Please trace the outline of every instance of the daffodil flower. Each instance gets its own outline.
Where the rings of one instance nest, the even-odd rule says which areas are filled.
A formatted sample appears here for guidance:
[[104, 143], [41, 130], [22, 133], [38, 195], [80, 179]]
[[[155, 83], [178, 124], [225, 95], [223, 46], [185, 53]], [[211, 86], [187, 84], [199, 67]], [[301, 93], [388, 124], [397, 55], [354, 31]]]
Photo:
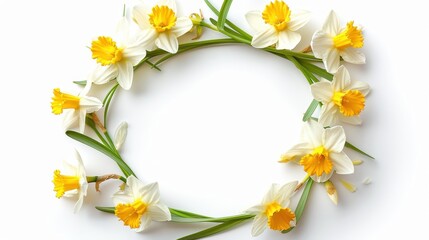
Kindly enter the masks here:
[[62, 175], [60, 170], [55, 170], [53, 180], [54, 185], [54, 189], [57, 198], [78, 196], [78, 200], [73, 208], [75, 213], [79, 211], [83, 203], [83, 198], [87, 195], [88, 184], [84, 167], [80, 154], [76, 151], [77, 166], [74, 166], [67, 163], [64, 163], [67, 169], [69, 175]]
[[276, 49], [292, 49], [301, 41], [301, 35], [296, 31], [304, 26], [310, 19], [310, 13], [302, 10], [295, 10], [291, 11], [288, 5], [284, 1], [276, 0], [265, 6], [264, 12], [256, 11], [251, 11], [246, 14], [246, 19], [249, 24], [256, 32], [252, 39], [251, 45], [256, 48], [264, 48], [276, 44]]
[[326, 69], [328, 72], [333, 73], [340, 67], [340, 57], [342, 57], [344, 61], [356, 64], [364, 64], [366, 60], [364, 54], [358, 50], [363, 47], [364, 39], [361, 29], [354, 25], [354, 21], [348, 22], [346, 27], [341, 29], [340, 27], [340, 23], [334, 11], [331, 11], [322, 28], [322, 30], [316, 32], [312, 37], [311, 46], [315, 57], [322, 59]]
[[294, 146], [283, 155], [282, 156], [280, 162], [286, 163], [291, 161], [303, 166], [305, 172], [316, 182], [324, 182], [330, 179], [334, 171], [338, 174], [352, 174], [354, 171], [354, 166], [352, 161], [343, 151], [346, 140], [344, 130], [341, 126], [337, 126], [325, 129], [321, 124], [313, 120], [310, 120], [305, 123], [302, 132], [302, 142]]
[[273, 184], [265, 196], [260, 204], [255, 206], [251, 208], [246, 211], [247, 213], [255, 215], [253, 222], [252, 231], [252, 236], [257, 236], [264, 232], [267, 227], [273, 230], [283, 231], [295, 226], [296, 222], [295, 214], [289, 207], [290, 202], [290, 198], [294, 192], [298, 182], [294, 181], [283, 185]]
[[171, 214], [167, 206], [161, 203], [160, 202], [160, 197], [158, 185], [157, 183], [153, 183], [145, 185], [134, 176], [129, 176], [124, 191], [120, 191], [114, 194], [113, 198], [115, 205], [115, 214], [122, 222], [123, 220], [125, 226], [128, 226], [138, 232], [142, 231], [148, 227], [152, 220], [157, 221], [171, 221]]
[[138, 5], [133, 8], [133, 18], [142, 31], [145, 38], [144, 44], [148, 47], [148, 50], [153, 50], [157, 47], [171, 53], [176, 53], [178, 50], [178, 37], [179, 37], [190, 31], [193, 26], [192, 21], [187, 17], [177, 17], [176, 4], [174, 0], [160, 0], [151, 8], [145, 4], [146, 2], [142, 0], [142, 4]]
[[90, 88], [91, 83], [89, 81], [86, 86], [78, 96], [66, 93], [61, 92], [59, 88], [55, 88], [53, 91], [54, 96], [52, 98], [51, 107], [53, 113], [57, 115], [62, 114], [64, 110], [66, 110], [63, 122], [63, 125], [66, 130], [73, 127], [77, 122], [80, 133], [84, 133], [86, 114], [91, 113], [99, 110], [103, 106], [102, 102], [98, 99], [94, 97], [90, 97], [86, 96]]
[[323, 103], [321, 110], [320, 116], [318, 121], [325, 126], [336, 125], [339, 121], [357, 125], [362, 124], [359, 115], [365, 107], [365, 96], [369, 93], [370, 89], [368, 84], [364, 82], [351, 80], [348, 70], [342, 65], [334, 75], [331, 83], [325, 79], [310, 86], [314, 99]]
[[133, 80], [134, 71], [133, 67], [139, 63], [146, 55], [146, 49], [144, 45], [144, 37], [139, 33], [132, 34], [130, 23], [124, 18], [119, 23], [116, 30], [116, 34], [113, 38], [109, 36], [100, 36], [92, 42], [90, 49], [92, 53], [92, 58], [95, 59], [98, 64], [95, 69], [90, 78], [90, 80], [96, 84], [104, 84], [115, 78], [121, 87], [127, 90], [131, 88]]

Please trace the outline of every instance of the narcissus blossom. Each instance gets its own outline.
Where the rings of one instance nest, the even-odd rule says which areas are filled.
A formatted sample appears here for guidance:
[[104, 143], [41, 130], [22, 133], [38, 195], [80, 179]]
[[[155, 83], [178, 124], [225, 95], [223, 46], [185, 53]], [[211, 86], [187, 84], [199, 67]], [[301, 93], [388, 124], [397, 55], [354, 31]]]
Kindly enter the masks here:
[[128, 226], [138, 232], [142, 231], [147, 228], [151, 221], [171, 221], [171, 214], [167, 206], [161, 203], [158, 185], [157, 183], [153, 183], [145, 185], [134, 176], [128, 176], [125, 189], [114, 194], [113, 198], [115, 205], [115, 215], [123, 222], [125, 226]]
[[322, 28], [323, 29], [318, 31], [312, 36], [311, 46], [315, 57], [322, 59], [326, 69], [328, 72], [333, 73], [340, 67], [340, 57], [347, 62], [357, 64], [364, 64], [366, 59], [364, 54], [358, 50], [364, 46], [364, 39], [361, 28], [354, 25], [354, 20], [347, 23], [346, 27], [340, 29], [340, 23], [334, 11], [331, 11]]
[[302, 10], [291, 10], [285, 2], [281, 0], [276, 0], [265, 6], [264, 12], [256, 11], [252, 11], [246, 14], [246, 19], [249, 24], [256, 32], [252, 39], [251, 45], [256, 48], [264, 48], [275, 44], [277, 49], [292, 49], [301, 41], [301, 35], [296, 31], [304, 26], [310, 19], [310, 13]]
[[255, 214], [254, 221], [253, 219], [252, 234], [253, 236], [257, 236], [261, 234], [268, 227], [273, 230], [283, 231], [295, 226], [296, 222], [295, 214], [289, 207], [290, 202], [290, 198], [294, 192], [298, 182], [294, 181], [283, 185], [273, 184], [265, 196], [260, 204], [253, 207], [245, 211], [250, 214]]
[[313, 120], [310, 120], [304, 124], [301, 137], [302, 139], [300, 143], [294, 146], [283, 155], [282, 156], [280, 162], [294, 162], [303, 166], [305, 172], [316, 182], [324, 182], [330, 179], [330, 178], [335, 171], [338, 174], [350, 174], [354, 172], [354, 166], [352, 161], [343, 151], [346, 140], [344, 130], [341, 126], [337, 126], [325, 129], [321, 124]]

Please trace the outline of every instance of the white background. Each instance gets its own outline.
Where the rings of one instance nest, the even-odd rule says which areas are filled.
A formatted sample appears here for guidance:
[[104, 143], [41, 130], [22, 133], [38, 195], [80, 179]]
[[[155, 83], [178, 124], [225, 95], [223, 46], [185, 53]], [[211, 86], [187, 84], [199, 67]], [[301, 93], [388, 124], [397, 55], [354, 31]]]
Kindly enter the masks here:
[[[170, 206], [212, 216], [234, 215], [259, 202], [271, 183], [283, 183], [304, 177], [300, 167], [277, 163], [278, 156], [299, 140], [300, 118], [311, 100], [309, 88], [304, 78], [290, 62], [246, 46], [226, 46], [199, 50], [176, 57], [162, 65], [162, 73], [145, 67], [138, 71], [131, 91], [119, 91], [112, 106], [109, 130], [113, 133], [120, 121], [129, 122], [129, 133], [122, 155], [144, 182], [159, 181], [163, 201]], [[65, 91], [75, 92], [79, 90], [71, 81], [85, 79], [93, 65], [87, 45], [97, 36], [110, 34], [122, 13], [123, 1], [61, 1], [40, 0], [36, 1], [1, 1], [0, 10], [2, 92], [0, 96], [1, 110], [2, 191], [0, 200], [3, 222], [0, 233], [2, 239], [44, 238], [53, 239], [175, 239], [212, 225], [191, 225], [168, 223], [153, 223], [147, 232], [136, 233], [125, 227], [114, 216], [97, 211], [93, 206], [112, 206], [110, 195], [117, 190], [118, 182], [113, 181], [103, 184], [99, 194], [91, 187], [80, 213], [73, 214], [74, 199], [56, 199], [51, 181], [54, 169], [61, 169], [63, 160], [74, 163], [73, 149], [80, 151], [89, 176], [119, 172], [112, 160], [101, 154], [66, 137], [61, 129], [61, 117], [51, 114], [50, 103], [53, 88], [58, 87]], [[340, 185], [338, 176], [333, 178], [339, 193], [339, 204], [335, 207], [327, 197], [322, 185], [315, 185], [299, 226], [286, 236], [269, 230], [257, 239], [386, 239], [390, 237], [407, 237], [425, 234], [428, 194], [427, 177], [428, 161], [426, 153], [428, 129], [425, 116], [428, 106], [427, 47], [428, 38], [423, 1], [411, 0], [399, 4], [388, 1], [307, 0], [303, 1], [288, 1], [290, 7], [310, 10], [313, 14], [312, 21], [301, 30], [303, 38], [298, 50], [308, 45], [313, 32], [319, 29], [330, 9], [337, 11], [343, 25], [351, 19], [364, 27], [367, 64], [362, 66], [347, 65], [353, 78], [370, 83], [372, 90], [362, 117], [365, 124], [359, 127], [345, 126], [348, 140], [376, 157], [372, 160], [347, 150], [352, 158], [364, 160], [364, 164], [357, 167], [354, 175], [340, 177], [357, 185], [358, 192], [350, 193]], [[230, 19], [250, 32], [243, 16], [247, 11], [264, 8], [267, 1], [235, 0], [231, 8]], [[202, 9], [207, 19], [214, 16], [202, 1], [178, 1], [179, 13], [184, 16]], [[238, 228], [209, 239], [250, 239], [251, 224], [247, 223]], [[208, 39], [222, 36], [206, 31], [204, 38]], [[361, 183], [368, 176], [374, 181], [369, 186]], [[102, 98], [103, 89], [99, 87], [93, 92]], [[215, 6], [221, 7], [221, 0], [212, 0]]]

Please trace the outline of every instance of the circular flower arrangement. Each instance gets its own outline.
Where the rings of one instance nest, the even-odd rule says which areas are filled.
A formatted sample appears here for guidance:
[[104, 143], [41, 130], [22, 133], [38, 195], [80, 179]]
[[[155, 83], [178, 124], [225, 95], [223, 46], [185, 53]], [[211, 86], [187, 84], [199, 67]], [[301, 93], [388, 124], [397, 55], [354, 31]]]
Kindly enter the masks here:
[[[372, 157], [348, 142], [342, 123], [357, 125], [361, 123], [360, 114], [364, 109], [369, 87], [365, 82], [353, 80], [342, 63], [365, 64], [365, 57], [359, 50], [365, 44], [362, 30], [351, 21], [342, 25], [335, 12], [331, 11], [321, 29], [314, 33], [309, 47], [301, 51], [292, 51], [302, 39], [299, 31], [310, 19], [310, 12], [291, 8], [283, 0], [273, 0], [261, 11], [249, 11], [245, 17], [250, 26], [254, 31], [252, 36], [226, 18], [233, 0], [224, 0], [220, 9], [215, 8], [208, 0], [203, 0], [218, 18], [206, 21], [201, 14], [194, 13], [187, 17], [177, 16], [175, 0], [160, 0], [150, 6], [146, 0], [132, 7], [132, 22], [124, 15], [118, 24], [116, 34], [111, 36], [100, 36], [92, 41], [89, 48], [97, 65], [86, 81], [74, 82], [85, 87], [77, 96], [54, 88], [51, 105], [53, 114], [63, 114], [66, 135], [103, 153], [116, 162], [122, 174], [109, 174], [101, 176], [87, 176], [80, 154], [76, 152], [77, 166], [67, 164], [69, 172], [65, 173], [55, 169], [53, 180], [56, 198], [77, 196], [74, 212], [78, 211], [81, 207], [89, 185], [93, 183], [97, 191], [104, 181], [115, 179], [123, 182], [118, 192], [113, 195], [113, 206], [96, 208], [101, 211], [113, 214], [126, 226], [137, 231], [142, 231], [149, 227], [151, 221], [167, 221], [190, 223], [212, 222], [217, 225], [179, 239], [198, 239], [222, 232], [246, 221], [253, 220], [252, 236], [258, 236], [267, 228], [285, 233], [293, 229], [299, 222], [314, 182], [323, 184], [330, 199], [337, 205], [337, 191], [330, 179], [333, 174], [353, 174], [355, 165], [359, 165], [363, 161], [353, 161], [342, 151], [347, 147], [368, 157]], [[280, 156], [280, 163], [294, 163], [300, 165], [307, 174], [303, 180], [280, 184], [273, 184], [261, 202], [238, 215], [214, 218], [169, 207], [161, 202], [158, 183], [146, 184], [140, 181], [121, 156], [120, 148], [127, 135], [127, 123], [122, 123], [112, 138], [107, 128], [108, 110], [114, 95], [120, 89], [128, 90], [132, 87], [134, 70], [144, 65], [158, 70], [161, 63], [181, 53], [204, 47], [225, 44], [244, 44], [267, 52], [290, 61], [300, 70], [309, 84], [314, 98], [303, 117], [304, 121], [301, 140]], [[115, 80], [113, 87], [108, 89], [102, 101], [90, 95], [91, 86], [104, 84]], [[226, 38], [198, 41], [205, 29], [222, 33]], [[178, 38], [189, 33], [196, 34], [192, 42], [179, 44]], [[355, 190], [354, 185], [342, 180], [342, 184], [351, 191]], [[299, 196], [299, 201], [295, 207], [290, 204], [291, 198]], [[88, 126], [98, 141], [85, 132], [85, 126]], [[319, 106], [320, 110], [317, 117], [312, 116]]]

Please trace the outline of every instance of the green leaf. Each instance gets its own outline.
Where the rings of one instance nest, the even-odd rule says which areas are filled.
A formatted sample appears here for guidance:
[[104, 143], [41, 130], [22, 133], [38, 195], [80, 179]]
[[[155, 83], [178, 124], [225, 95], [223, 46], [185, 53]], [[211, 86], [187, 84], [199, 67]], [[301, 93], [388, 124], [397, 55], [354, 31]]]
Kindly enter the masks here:
[[[298, 223], [302, 215], [306, 205], [310, 191], [314, 182], [311, 178], [309, 178], [306, 183], [306, 185], [304, 189], [300, 199], [295, 210], [296, 222], [297, 223]], [[287, 233], [291, 231], [294, 227], [289, 228], [289, 229], [282, 231], [282, 233]]]
[[224, 0], [224, 1], [220, 10], [218, 18], [218, 22], [217, 26], [219, 30], [223, 30], [230, 7], [233, 1], [234, 0]]
[[83, 81], [73, 81], [74, 84], [85, 86], [87, 83], [87, 81], [85, 80], [81, 80]]
[[171, 214], [181, 217], [186, 218], [210, 218], [212, 217], [205, 216], [198, 214], [185, 211], [177, 209], [171, 208], [169, 208]]
[[320, 103], [316, 100], [314, 98], [304, 114], [303, 119], [304, 122], [311, 118], [312, 115], [316, 109], [319, 104]]
[[200, 239], [206, 237], [225, 231], [234, 227], [246, 221], [248, 219], [243, 219], [241, 220], [231, 221], [220, 224], [213, 227], [208, 228], [199, 232], [177, 239], [178, 240], [191, 240]]
[[326, 70], [315, 65], [304, 60], [299, 60], [300, 63], [311, 72], [320, 76], [327, 80], [332, 81], [333, 77], [333, 75], [332, 74], [327, 72]]
[[249, 219], [254, 217], [254, 215], [244, 214], [240, 214], [242, 215], [237, 215], [233, 216], [216, 218], [209, 218], [205, 217], [201, 218], [195, 218], [181, 217], [176, 215], [172, 215], [172, 222], [189, 223], [208, 222], [227, 222], [240, 220]]
[[131, 175], [135, 175], [131, 169], [129, 167], [121, 158], [121, 157], [116, 154], [110, 150], [110, 149], [99, 142], [87, 136], [77, 132], [73, 131], [66, 131], [66, 135], [73, 139], [82, 143], [99, 151], [114, 160], [120, 168], [125, 175], [127, 177]]
[[348, 142], [346, 142], [345, 145], [345, 147], [349, 148], [355, 151], [368, 157], [372, 159], [376, 159], [375, 158], [363, 151], [355, 146]]
[[117, 84], [108, 92], [103, 101], [104, 109], [104, 127], [107, 128], [107, 116], [111, 101], [115, 93], [118, 88], [119, 84]]

